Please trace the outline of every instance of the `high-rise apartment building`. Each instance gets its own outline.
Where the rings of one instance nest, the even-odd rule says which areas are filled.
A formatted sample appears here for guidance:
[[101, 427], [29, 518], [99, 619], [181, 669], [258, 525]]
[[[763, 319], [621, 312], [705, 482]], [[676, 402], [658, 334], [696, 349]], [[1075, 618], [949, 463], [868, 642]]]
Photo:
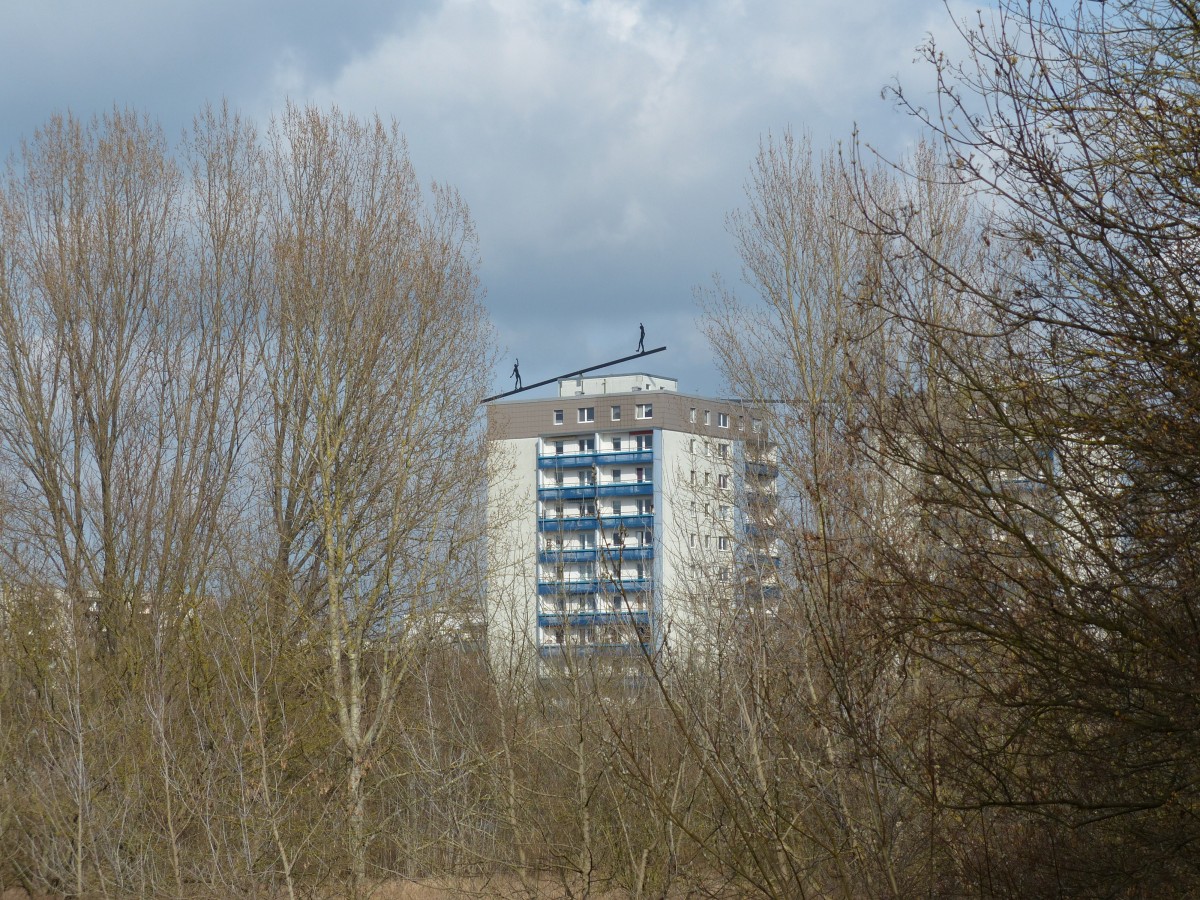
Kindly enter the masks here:
[[488, 438], [491, 451], [488, 493], [489, 535], [488, 642], [535, 649], [546, 664], [576, 651], [625, 658], [685, 644], [704, 623], [698, 609], [711, 598], [745, 596], [745, 582], [752, 572], [758, 597], [771, 593], [774, 574], [772, 530], [776, 499], [775, 452], [757, 417], [740, 403], [680, 394], [676, 380], [642, 373], [560, 379], [556, 398], [491, 403], [488, 410]]

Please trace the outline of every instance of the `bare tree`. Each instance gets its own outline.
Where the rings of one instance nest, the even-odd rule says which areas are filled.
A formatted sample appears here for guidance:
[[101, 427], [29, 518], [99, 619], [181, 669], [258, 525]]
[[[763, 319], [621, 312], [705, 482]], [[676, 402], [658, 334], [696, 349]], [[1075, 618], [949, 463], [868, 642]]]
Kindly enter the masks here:
[[927, 234], [864, 204], [877, 228], [927, 265], [934, 281], [968, 294], [978, 315], [971, 330], [949, 327], [921, 308], [914, 293], [884, 295], [885, 306], [929, 352], [924, 385], [892, 369], [909, 391], [890, 404], [884, 455], [894, 468], [914, 473], [908, 488], [929, 553], [915, 555], [892, 543], [890, 592], [906, 605], [895, 623], [912, 637], [910, 648], [947, 677], [961, 701], [943, 706], [933, 725], [942, 738], [940, 800], [955, 813], [983, 823], [959, 875], [996, 893], [1191, 893], [1198, 875], [1187, 850], [1196, 836], [1194, 693], [1196, 630], [1196, 287], [1192, 259], [1197, 227], [1194, 154], [1197, 10], [1190, 2], [1133, 1], [1104, 4], [1003, 3], [995, 14], [961, 26], [967, 49], [960, 61], [926, 47], [939, 79], [938, 117], [914, 107], [942, 140], [955, 173], [995, 211], [985, 237], [997, 267], [965, 267]]
[[474, 266], [474, 234], [465, 207], [454, 193], [438, 186], [426, 206], [399, 134], [382, 123], [291, 107], [272, 128], [266, 163], [271, 187], [265, 219], [274, 275], [258, 344], [268, 401], [263, 444], [279, 545], [298, 607], [328, 648], [328, 688], [346, 761], [349, 842], [354, 896], [364, 892], [370, 836], [367, 782], [380, 742], [392, 723], [395, 701], [414, 664], [419, 637], [437, 636], [461, 591], [455, 580], [456, 561], [478, 536], [463, 532], [461, 511], [473, 501], [483, 463], [472, 435], [487, 349]]

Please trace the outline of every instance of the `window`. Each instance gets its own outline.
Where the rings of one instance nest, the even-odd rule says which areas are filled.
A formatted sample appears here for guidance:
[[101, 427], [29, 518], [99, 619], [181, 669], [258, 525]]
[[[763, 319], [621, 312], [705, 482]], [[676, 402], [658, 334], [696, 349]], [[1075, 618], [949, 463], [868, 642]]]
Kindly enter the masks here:
[[690, 483], [695, 485], [696, 481], [696, 471], [691, 469], [690, 474]]
[[720, 474], [718, 477], [718, 487], [724, 489], [729, 488], [729, 478], [728, 474]]
[[577, 483], [582, 486], [594, 484], [595, 478], [594, 471], [591, 469], [580, 469], [577, 474]]
[[704, 535], [704, 545], [705, 549], [710, 549], [711, 545], [711, 535]]
[[641, 546], [651, 546], [653, 542], [652, 532], [649, 530], [643, 530], [640, 534]]
[[697, 419], [697, 408], [690, 408], [690, 412], [689, 417], [691, 423], [696, 423]]
[[559, 469], [555, 471], [553, 481], [556, 486], [562, 486], [564, 478], [563, 470]]
[[718, 515], [721, 520], [728, 520], [730, 517], [731, 508], [727, 505], [720, 505], [718, 509]]
[[561, 409], [556, 409], [553, 414], [554, 416], [554, 425], [560, 425], [564, 423], [564, 411]]
[[620, 451], [622, 448], [622, 438], [618, 436], [612, 438], [612, 447], [614, 451]]
[[718, 444], [718, 456], [723, 459], [728, 458], [729, 445], [725, 443]]
[[565, 449], [565, 442], [560, 440], [554, 442], [555, 454], [560, 455], [564, 453]]
[[739, 415], [738, 418], [738, 427], [739, 432], [744, 430], [744, 416]]
[[622, 501], [618, 499], [614, 499], [612, 502], [613, 515], [618, 516], [622, 515]]
[[641, 451], [653, 449], [653, 434], [640, 434], [635, 437], [636, 448]]
[[595, 411], [594, 407], [578, 408], [578, 423], [587, 423], [594, 422], [595, 416]]
[[615, 422], [621, 420], [621, 406], [617, 405], [611, 406], [611, 420]]
[[620, 469], [612, 469], [612, 482], [620, 482], [622, 477], [622, 473]]
[[596, 512], [595, 501], [589, 500], [581, 501], [580, 510], [580, 514], [583, 516], [595, 516]]
[[586, 452], [594, 452], [595, 448], [595, 443], [594, 438], [580, 438], [578, 444], [579, 448], [579, 452], [583, 453]]
[[725, 536], [719, 536], [718, 539], [718, 550], [724, 551], [728, 551], [730, 548], [729, 538]]
[[689, 535], [689, 545], [691, 548], [695, 548], [697, 544], [697, 534], [693, 533]]
[[695, 454], [695, 445], [696, 443], [694, 439], [689, 439], [689, 453]]
[[640, 403], [635, 405], [635, 418], [640, 419], [647, 419], [652, 418], [652, 403]]
[[729, 416], [724, 413], [718, 413], [717, 420], [718, 427], [727, 429], [729, 426]]
[[654, 510], [652, 499], [639, 499], [636, 504], [638, 515], [652, 515]]
[[758, 433], [761, 431], [762, 421], [756, 418], [752, 418], [752, 430], [754, 433]]
[[651, 480], [651, 470], [643, 467], [636, 467], [636, 482], [643, 483]]
[[704, 474], [704, 481], [705, 485], [709, 485], [711, 473], [706, 471]]
[[711, 415], [710, 411], [706, 410], [704, 412], [704, 426], [711, 426]]

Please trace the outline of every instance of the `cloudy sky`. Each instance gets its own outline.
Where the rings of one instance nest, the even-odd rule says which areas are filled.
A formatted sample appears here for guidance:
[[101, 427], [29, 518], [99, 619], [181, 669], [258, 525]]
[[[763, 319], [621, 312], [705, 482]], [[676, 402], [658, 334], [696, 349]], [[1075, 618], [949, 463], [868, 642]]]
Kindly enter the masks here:
[[695, 289], [710, 284], [714, 271], [737, 283], [740, 271], [724, 226], [725, 214], [743, 202], [743, 184], [761, 137], [788, 128], [811, 133], [817, 147], [847, 138], [856, 124], [866, 139], [890, 155], [900, 152], [917, 137], [916, 126], [880, 97], [881, 87], [898, 79], [916, 95], [928, 90], [929, 76], [914, 50], [930, 34], [949, 41], [953, 23], [941, 0], [453, 0], [314, 2], [308, 0], [13, 0], [0, 27], [0, 154], [6, 156], [50, 114], [68, 109], [83, 115], [129, 105], [155, 117], [175, 136], [207, 100], [225, 100], [263, 121], [289, 98], [397, 119], [407, 136], [418, 176], [458, 187], [477, 222], [486, 299], [504, 356], [496, 366], [495, 389], [505, 389], [514, 356], [527, 383], [634, 351], [639, 320], [646, 324], [648, 346], [669, 346], [644, 368], [680, 378], [684, 389], [716, 394], [722, 385], [696, 321]]

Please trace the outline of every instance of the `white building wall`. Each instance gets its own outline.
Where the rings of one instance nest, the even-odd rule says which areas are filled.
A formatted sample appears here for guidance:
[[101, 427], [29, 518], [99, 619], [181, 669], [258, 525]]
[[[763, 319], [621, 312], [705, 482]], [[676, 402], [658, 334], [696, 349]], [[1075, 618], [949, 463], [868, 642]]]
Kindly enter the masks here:
[[489, 469], [487, 503], [488, 531], [487, 643], [495, 664], [500, 672], [513, 672], [530, 656], [536, 636], [537, 570], [537, 438], [492, 441], [489, 450]]
[[[637, 374], [563, 381], [558, 398], [498, 405], [488, 412], [495, 458], [489, 480], [489, 642], [495, 656], [555, 658], [564, 647], [594, 645], [599, 655], [635, 648], [637, 639], [614, 626], [628, 628], [635, 617], [642, 642], [657, 649], [664, 644], [674, 653], [703, 648], [715, 616], [729, 614], [736, 578], [739, 517], [735, 513], [745, 463], [739, 448], [754, 433], [749, 415], [724, 401], [674, 394], [675, 380]], [[643, 445], [648, 431], [653, 436], [652, 477], [646, 478], [647, 450]], [[539, 537], [539, 511], [560, 521]], [[538, 452], [562, 458], [553, 466], [539, 471]], [[586, 532], [570, 525], [600, 515]], [[627, 489], [652, 481], [652, 491]], [[549, 557], [539, 567], [539, 549]], [[590, 495], [579, 487], [595, 484]], [[588, 391], [576, 398], [574, 388]]]

